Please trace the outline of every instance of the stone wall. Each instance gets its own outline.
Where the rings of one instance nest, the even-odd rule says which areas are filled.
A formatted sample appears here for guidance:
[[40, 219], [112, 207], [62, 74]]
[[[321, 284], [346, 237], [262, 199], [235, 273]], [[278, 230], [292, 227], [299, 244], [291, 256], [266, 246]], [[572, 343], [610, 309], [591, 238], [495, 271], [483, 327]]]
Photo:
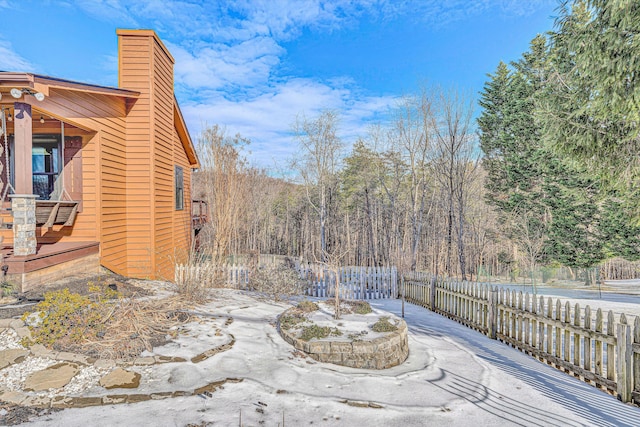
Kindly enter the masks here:
[[[282, 338], [297, 349], [304, 352], [315, 360], [354, 368], [373, 369], [384, 369], [399, 365], [405, 361], [409, 353], [407, 333], [407, 327], [405, 321], [401, 320], [397, 330], [388, 333], [384, 336], [370, 340], [360, 340], [351, 342], [341, 341], [305, 341], [296, 337], [290, 332], [281, 328], [279, 317], [278, 322], [278, 330]], [[280, 316], [288, 314], [287, 310]]]

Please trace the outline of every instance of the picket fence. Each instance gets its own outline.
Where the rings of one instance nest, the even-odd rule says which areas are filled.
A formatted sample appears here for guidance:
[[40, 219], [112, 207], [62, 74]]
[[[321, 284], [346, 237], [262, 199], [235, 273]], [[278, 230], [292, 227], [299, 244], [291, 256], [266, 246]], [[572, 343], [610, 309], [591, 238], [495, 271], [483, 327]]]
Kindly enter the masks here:
[[[340, 278], [339, 297], [346, 299], [360, 299], [364, 300], [388, 298], [398, 298], [398, 276], [396, 267], [338, 267], [337, 272]], [[250, 268], [243, 264], [231, 263], [224, 265], [215, 265], [207, 263], [200, 263], [193, 265], [178, 264], [175, 268], [175, 283], [185, 283], [189, 280], [203, 282], [214, 276], [228, 287], [238, 289], [245, 289], [249, 283], [250, 273]], [[315, 297], [335, 297], [335, 283], [336, 271], [322, 264], [299, 264], [295, 267], [303, 280], [307, 283], [306, 294]]]
[[339, 277], [339, 298], [354, 300], [364, 300], [398, 298], [398, 275], [396, 267], [358, 267], [354, 266], [338, 267], [337, 271], [319, 263], [300, 266], [301, 277], [308, 282], [308, 295], [315, 297], [331, 297], [335, 296], [336, 273]]
[[242, 289], [248, 284], [249, 278], [249, 270], [246, 266], [235, 264], [218, 265], [210, 263], [200, 263], [196, 264], [175, 264], [174, 282], [179, 284], [188, 282], [201, 283], [206, 283], [211, 282], [214, 278], [223, 283], [227, 287], [238, 289]]
[[479, 331], [493, 339], [497, 339], [617, 396], [622, 401], [640, 404], [640, 317], [636, 317], [632, 324], [623, 313], [617, 319], [612, 310], [605, 314], [599, 307], [594, 313], [589, 305], [583, 308], [578, 304], [572, 306], [567, 302], [563, 305], [559, 299], [539, 297], [482, 284], [440, 279], [423, 274], [419, 275], [412, 274], [402, 277], [402, 292], [407, 302], [419, 305]]

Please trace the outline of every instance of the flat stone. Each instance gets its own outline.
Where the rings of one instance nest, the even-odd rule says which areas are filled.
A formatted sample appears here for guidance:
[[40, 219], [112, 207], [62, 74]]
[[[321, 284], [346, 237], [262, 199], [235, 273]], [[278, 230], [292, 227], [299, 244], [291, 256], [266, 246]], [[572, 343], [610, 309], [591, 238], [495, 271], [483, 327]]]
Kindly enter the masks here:
[[173, 393], [174, 392], [159, 392], [155, 393], [152, 393], [149, 395], [152, 401], [153, 400], [159, 400], [168, 398], [172, 397]]
[[7, 391], [0, 393], [0, 399], [1, 401], [13, 404], [20, 405], [27, 397], [28, 396], [23, 393], [15, 391]]
[[110, 359], [98, 359], [93, 363], [94, 367], [99, 368], [103, 368], [110, 369], [116, 366], [116, 362]]
[[140, 357], [135, 359], [134, 362], [135, 365], [151, 365], [155, 364], [156, 361], [154, 357], [150, 356], [148, 357]]
[[27, 327], [21, 327], [19, 328], [15, 328], [15, 331], [19, 338], [24, 338], [31, 339], [31, 332], [29, 328]]
[[30, 349], [32, 354], [37, 357], [50, 357], [51, 355], [53, 353], [41, 344], [36, 344], [30, 347]]
[[99, 384], [103, 387], [107, 389], [122, 388], [137, 388], [140, 382], [141, 376], [139, 373], [125, 370], [121, 368], [117, 368], [111, 372], [100, 379]]
[[127, 395], [126, 403], [136, 403], [151, 400], [151, 396], [147, 394], [133, 394], [131, 395]]
[[88, 358], [87, 356], [75, 353], [67, 352], [59, 352], [56, 358], [59, 360], [78, 363], [86, 365], [90, 363], [88, 363]]
[[154, 356], [155, 362], [155, 363], [159, 364], [168, 363], [183, 362], [187, 361], [183, 358], [179, 357], [161, 356], [162, 355], [158, 356]]
[[9, 324], [11, 328], [15, 329], [17, 328], [24, 327], [25, 325], [23, 321], [19, 319], [12, 319]]
[[352, 350], [352, 346], [350, 342], [334, 342], [336, 341], [330, 343], [330, 351], [333, 353], [350, 353], [354, 350]]
[[29, 353], [29, 350], [15, 349], [8, 349], [0, 351], [0, 370], [10, 365], [14, 364], [19, 363], [24, 360]]
[[72, 398], [65, 396], [55, 396], [51, 401], [50, 406], [56, 408], [70, 408], [72, 404], [73, 400]]
[[118, 404], [125, 403], [127, 398], [127, 395], [107, 395], [109, 396], [104, 396], [102, 399], [103, 404], [107, 405], [110, 404]]
[[51, 399], [45, 396], [28, 396], [25, 400], [21, 402], [21, 405], [24, 406], [38, 408], [47, 408], [51, 406]]
[[68, 407], [79, 408], [98, 406], [102, 404], [102, 397], [72, 397]]
[[43, 370], [35, 372], [28, 376], [25, 381], [24, 388], [27, 391], [42, 391], [52, 389], [58, 389], [63, 387], [68, 384], [71, 379], [76, 375], [79, 370], [77, 365], [65, 362], [57, 364]]

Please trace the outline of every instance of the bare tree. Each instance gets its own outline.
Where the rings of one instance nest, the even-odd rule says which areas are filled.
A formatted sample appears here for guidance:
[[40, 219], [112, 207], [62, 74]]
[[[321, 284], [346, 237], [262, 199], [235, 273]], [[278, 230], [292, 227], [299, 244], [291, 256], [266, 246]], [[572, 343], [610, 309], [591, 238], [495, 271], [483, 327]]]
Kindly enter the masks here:
[[231, 251], [233, 244], [237, 242], [238, 232], [247, 190], [247, 185], [248, 170], [246, 162], [239, 152], [249, 142], [238, 134], [232, 138], [225, 137], [223, 130], [219, 126], [215, 125], [205, 129], [199, 140], [201, 167], [199, 180], [201, 185], [201, 190], [209, 204], [210, 214], [209, 228], [203, 232], [209, 235], [209, 239], [204, 239], [214, 261], [222, 262]]
[[[436, 162], [436, 175], [440, 181], [445, 192], [447, 204], [447, 229], [446, 234], [447, 244], [446, 267], [447, 273], [451, 275], [454, 271], [452, 265], [454, 232], [456, 237], [459, 267], [463, 280], [466, 280], [466, 262], [464, 242], [465, 220], [466, 203], [468, 198], [468, 192], [471, 182], [475, 178], [479, 159], [479, 152], [476, 148], [474, 134], [471, 127], [473, 111], [473, 103], [471, 99], [454, 90], [444, 91], [440, 89], [437, 93], [438, 105], [438, 115], [434, 117], [433, 127], [438, 150], [438, 158]], [[455, 223], [457, 219], [457, 230]]]
[[327, 244], [327, 220], [329, 213], [330, 199], [337, 192], [337, 174], [342, 151], [344, 146], [337, 134], [338, 117], [336, 111], [326, 110], [314, 119], [309, 119], [304, 116], [298, 116], [293, 127], [300, 151], [300, 157], [294, 160], [294, 166], [302, 179], [306, 194], [307, 201], [319, 217], [319, 237], [320, 245], [319, 252], [323, 262], [328, 251]]

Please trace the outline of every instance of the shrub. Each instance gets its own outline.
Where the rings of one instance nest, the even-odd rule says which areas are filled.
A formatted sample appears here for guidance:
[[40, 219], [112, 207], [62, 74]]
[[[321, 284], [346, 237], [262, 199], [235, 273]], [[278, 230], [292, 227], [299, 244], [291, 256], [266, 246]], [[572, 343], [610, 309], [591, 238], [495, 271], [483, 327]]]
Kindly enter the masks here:
[[[104, 329], [102, 319], [108, 310], [106, 304], [93, 301], [88, 297], [73, 293], [66, 289], [45, 293], [44, 300], [36, 305], [34, 313], [28, 312], [23, 315], [22, 320], [26, 321], [35, 314], [41, 320], [31, 327], [32, 343], [40, 344], [50, 347], [59, 340], [65, 338], [74, 343], [78, 343], [88, 335], [95, 337]], [[25, 340], [24, 345], [32, 344]]]
[[353, 309], [356, 314], [360, 314], [362, 315], [367, 314], [372, 312], [372, 309], [368, 302], [364, 301], [355, 301], [353, 302], [352, 303]]
[[307, 300], [303, 300], [296, 306], [305, 313], [309, 313], [315, 311], [317, 311], [319, 308], [317, 304], [311, 301]]
[[266, 294], [276, 300], [280, 299], [284, 296], [289, 296], [302, 295], [304, 291], [304, 287], [299, 275], [295, 270], [283, 264], [275, 266], [262, 266], [252, 271], [250, 277], [248, 285], [248, 289]]
[[341, 336], [342, 332], [336, 328], [331, 328], [327, 326], [323, 327], [319, 326], [315, 324], [312, 324], [303, 328], [300, 337], [303, 341], [308, 341], [314, 338], [319, 339], [325, 338], [330, 335], [335, 336]]
[[0, 298], [5, 297], [7, 297], [13, 295], [17, 293], [17, 286], [11, 283], [6, 281], [2, 281], [1, 283], [0, 281]]
[[225, 275], [226, 269], [211, 261], [211, 258], [204, 253], [193, 250], [189, 253], [186, 263], [177, 268], [174, 280], [176, 293], [189, 302], [199, 303], [206, 302], [209, 298], [209, 292], [211, 288], [220, 288], [226, 285]]
[[389, 317], [384, 316], [386, 317], [381, 317], [377, 322], [372, 325], [371, 329], [376, 332], [391, 332], [397, 330], [397, 326], [396, 326], [389, 321]]
[[282, 315], [279, 320], [280, 322], [280, 327], [285, 330], [288, 330], [305, 321], [307, 319], [305, 318], [300, 316], [290, 315]]

